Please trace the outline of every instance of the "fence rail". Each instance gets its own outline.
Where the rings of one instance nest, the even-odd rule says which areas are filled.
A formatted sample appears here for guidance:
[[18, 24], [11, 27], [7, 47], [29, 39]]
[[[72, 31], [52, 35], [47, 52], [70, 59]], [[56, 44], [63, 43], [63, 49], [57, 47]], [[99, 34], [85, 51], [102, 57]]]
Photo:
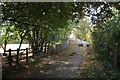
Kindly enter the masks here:
[[[8, 56], [6, 56], [7, 61], [10, 67], [14, 66], [13, 65], [13, 62], [16, 66], [20, 64], [20, 61], [25, 59], [27, 65], [28, 64], [28, 60], [29, 56], [28, 54], [33, 52], [29, 52], [29, 50], [31, 49], [27, 48], [26, 49], [22, 49], [12, 50], [11, 49], [4, 51], [9, 53]], [[13, 51], [17, 53], [16, 54], [12, 54]], [[22, 52], [21, 53], [21, 51], [22, 51]], [[25, 57], [22, 57], [23, 56]]]
[[[10, 67], [11, 66], [12, 68], [13, 64], [15, 65], [19, 65], [21, 60], [25, 60], [26, 64], [28, 64], [28, 62], [30, 60], [28, 60], [30, 56], [28, 55], [31, 54], [33, 55], [31, 56], [35, 56], [31, 53], [38, 53], [42, 51], [37, 51], [36, 49], [38, 48], [36, 47], [35, 46], [33, 51], [31, 51], [31, 48], [22, 49], [12, 50], [10, 49], [5, 51], [5, 53], [8, 53], [8, 57], [7, 55], [5, 55], [8, 63]], [[61, 53], [63, 50], [64, 49], [70, 44], [65, 44], [67, 43], [63, 44], [58, 44], [54, 47], [56, 48], [50, 47], [50, 48], [48, 52], [51, 53]], [[6, 61], [5, 60], [5, 62], [6, 62]]]

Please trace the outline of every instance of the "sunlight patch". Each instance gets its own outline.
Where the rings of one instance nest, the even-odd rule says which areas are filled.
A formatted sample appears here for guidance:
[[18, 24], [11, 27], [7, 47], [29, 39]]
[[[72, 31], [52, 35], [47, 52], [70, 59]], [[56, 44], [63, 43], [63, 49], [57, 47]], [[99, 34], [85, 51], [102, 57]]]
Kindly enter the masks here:
[[55, 64], [57, 62], [53, 61], [51, 61], [47, 64]]
[[63, 61], [63, 63], [68, 64], [71, 62], [67, 62]]

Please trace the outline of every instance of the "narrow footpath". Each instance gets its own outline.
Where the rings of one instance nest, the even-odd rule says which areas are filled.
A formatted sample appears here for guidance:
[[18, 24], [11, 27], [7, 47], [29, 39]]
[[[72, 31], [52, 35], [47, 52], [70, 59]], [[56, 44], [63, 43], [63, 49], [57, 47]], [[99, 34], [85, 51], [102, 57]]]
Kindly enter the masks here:
[[30, 68], [29, 68], [22, 73], [16, 75], [16, 76], [14, 75], [15, 78], [76, 78], [77, 76], [77, 74], [79, 70], [78, 70], [83, 61], [83, 48], [78, 46], [76, 43], [76, 45], [74, 44], [75, 45], [70, 45], [69, 48], [59, 55], [61, 56], [50, 61], [43, 65], [40, 63]]

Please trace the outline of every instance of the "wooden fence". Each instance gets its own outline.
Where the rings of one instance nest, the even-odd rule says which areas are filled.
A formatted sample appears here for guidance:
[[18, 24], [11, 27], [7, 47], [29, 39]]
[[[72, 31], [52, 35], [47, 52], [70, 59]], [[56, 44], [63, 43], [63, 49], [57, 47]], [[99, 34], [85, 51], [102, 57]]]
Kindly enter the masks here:
[[[7, 59], [7, 61], [10, 67], [14, 66], [13, 65], [14, 63], [17, 67], [19, 65], [21, 60], [25, 60], [27, 65], [28, 63], [28, 58], [29, 58], [28, 54], [33, 52], [29, 52], [29, 50], [31, 49], [27, 48], [26, 49], [22, 49], [18, 50], [20, 49], [14, 50], [12, 50], [10, 49], [4, 52], [8, 52], [8, 56], [6, 57]], [[17, 52], [14, 54], [12, 54], [12, 52]], [[22, 57], [23, 56], [25, 57]]]
[[[32, 49], [28, 48], [25, 48], [27, 49], [22, 49], [12, 50], [10, 49], [5, 51], [5, 53], [7, 53], [9, 54], [4, 56], [7, 56], [4, 58], [8, 60], [6, 61], [7, 60], [3, 61], [6, 63], [7, 61], [7, 65], [8, 63], [10, 67], [14, 66], [14, 65], [18, 66], [19, 65], [21, 60], [25, 60], [25, 61], [27, 65], [29, 60], [27, 59], [31, 56], [28, 55], [31, 53], [33, 57], [34, 56], [32, 52], [37, 53], [38, 53], [40, 52], [36, 50], [37, 48], [33, 48], [36, 49], [32, 51], [29, 51]], [[69, 46], [65, 44], [66, 45], [58, 44], [60, 45], [56, 45], [54, 50], [52, 46], [49, 52], [50, 53], [55, 53], [53, 52], [61, 53], [63, 51], [63, 47], [65, 50], [65, 47]], [[20, 57], [23, 56], [25, 57]]]

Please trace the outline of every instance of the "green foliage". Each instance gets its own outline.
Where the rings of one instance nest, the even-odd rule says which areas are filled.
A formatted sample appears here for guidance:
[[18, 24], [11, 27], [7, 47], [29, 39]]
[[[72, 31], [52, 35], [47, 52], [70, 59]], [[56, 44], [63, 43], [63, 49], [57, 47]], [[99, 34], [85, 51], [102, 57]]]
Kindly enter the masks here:
[[[74, 3], [58, 3], [60, 2], [52, 3], [43, 3], [45, 2], [33, 3], [24, 2], [22, 3], [7, 3], [7, 2], [2, 4], [2, 10], [3, 14], [2, 18], [3, 22], [8, 22], [10, 25], [8, 27], [14, 26], [14, 30], [10, 31], [11, 29], [7, 30], [6, 24], [3, 26], [6, 30], [6, 32], [10, 32], [9, 31], [12, 33], [15, 32], [14, 33], [11, 39], [12, 39], [12, 41], [23, 43], [21, 42], [25, 41], [29, 42], [32, 47], [32, 48], [37, 47], [39, 51], [43, 51], [43, 46], [46, 44], [55, 43], [59, 41], [60, 40], [67, 40], [67, 36], [69, 35], [71, 31], [71, 27], [68, 25], [71, 24], [72, 17], [73, 13], [77, 12], [78, 11], [74, 11], [74, 7], [75, 7]], [[55, 35], [55, 39], [53, 40], [51, 40], [51, 36]], [[7, 40], [7, 38], [5, 38], [7, 41], [11, 42], [11, 40]], [[6, 35], [2, 35], [5, 37], [7, 37]], [[9, 38], [11, 36], [9, 35], [8, 35]]]
[[100, 71], [102, 70], [88, 69], [90, 70], [83, 71], [82, 70], [80, 74], [81, 78], [100, 78], [111, 79], [112, 78], [119, 79], [120, 73], [119, 72], [120, 70], [115, 70], [113, 69], [109, 71], [104, 71], [106, 70]]
[[79, 76], [81, 78], [100, 78], [111, 79], [112, 78], [119, 79], [120, 73], [119, 74], [120, 69], [115, 69], [117, 70], [113, 69], [112, 70], [112, 66], [109, 62], [107, 63], [104, 61], [100, 62], [102, 61], [95, 61], [95, 62], [91, 64], [91, 63], [86, 65], [87, 69], [86, 67], [87, 70], [81, 70]]
[[88, 59], [88, 61], [86, 60], [88, 63], [87, 64], [83, 64], [82, 67], [86, 69], [81, 69], [78, 75], [79, 75], [80, 78], [103, 78], [107, 80], [108, 78], [108, 80], [112, 78], [119, 79], [120, 73], [119, 74], [120, 70], [120, 69], [115, 69], [117, 70], [113, 69], [111, 62], [110, 64], [109, 61], [98, 60], [94, 59], [94, 60], [90, 58], [92, 57], [89, 57], [89, 60], [88, 57], [87, 55], [85, 58]]
[[76, 29], [75, 32], [76, 38], [78, 38], [89, 42], [90, 44], [91, 42], [91, 36], [92, 26], [90, 24], [91, 22], [85, 18], [84, 19], [80, 19], [79, 21], [80, 22], [76, 24], [78, 25], [74, 28]]
[[2, 40], [1, 38], [2, 42], [2, 45], [6, 39], [7, 43], [19, 43], [20, 41], [20, 39], [19, 32], [15, 30], [14, 26], [12, 25], [3, 25], [2, 28], [4, 34], [1, 35]]
[[[109, 10], [111, 10], [112, 16], [111, 14], [107, 14], [112, 17], [106, 17], [98, 19], [97, 18], [97, 22], [96, 26], [94, 26], [92, 34], [92, 40], [94, 52], [93, 51], [95, 59], [93, 64], [87, 65], [85, 65], [89, 68], [85, 68], [88, 70], [81, 70], [80, 76], [86, 78], [101, 78], [110, 79], [112, 78], [119, 79], [120, 73], [119, 75], [120, 70], [119, 68], [115, 69], [113, 69], [113, 58], [115, 53], [118, 54], [120, 53], [120, 37], [119, 39], [120, 33], [120, 15], [119, 13], [120, 11], [114, 8], [115, 7], [110, 7]], [[117, 61], [117, 66], [118, 64], [119, 58], [115, 61]]]
[[106, 21], [98, 21], [97, 25], [96, 25], [92, 34], [93, 38], [93, 43], [96, 57], [99, 59], [103, 60], [107, 60], [112, 61], [112, 56], [115, 52], [116, 53], [118, 54], [119, 52], [120, 40], [119, 35], [120, 37], [120, 27], [119, 22], [120, 24], [120, 18], [119, 11], [112, 7], [112, 9], [111, 7], [114, 16], [110, 17], [112, 18], [106, 18], [109, 20], [105, 22]]

